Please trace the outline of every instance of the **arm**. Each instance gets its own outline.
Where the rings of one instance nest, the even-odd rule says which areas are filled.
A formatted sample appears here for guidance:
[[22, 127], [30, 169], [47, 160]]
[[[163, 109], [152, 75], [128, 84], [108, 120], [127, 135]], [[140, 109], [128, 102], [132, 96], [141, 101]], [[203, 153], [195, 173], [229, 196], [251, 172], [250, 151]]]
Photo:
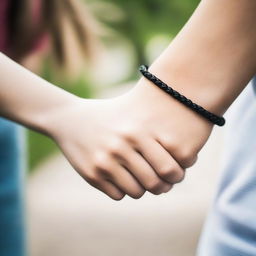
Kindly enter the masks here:
[[223, 114], [247, 84], [256, 72], [256, 20], [255, 16], [256, 10], [256, 2], [253, 0], [235, 1], [231, 0], [202, 0], [194, 14], [175, 39], [160, 57], [155, 61], [151, 67], [151, 71], [155, 73], [166, 81], [173, 85], [178, 90], [208, 109], [218, 114]]
[[78, 98], [58, 87], [54, 86], [16, 63], [1, 53], [0, 54], [0, 67], [1, 65], [0, 74], [1, 79], [0, 86], [0, 115], [24, 125], [42, 133], [50, 135], [49, 126], [47, 120], [47, 118], [54, 110], [66, 107], [73, 104]]
[[[213, 113], [222, 115], [241, 92], [256, 72], [256, 20], [255, 16], [256, 10], [256, 1], [252, 0], [235, 1], [231, 0], [203, 0], [187, 23], [170, 45], [154, 62], [149, 69], [152, 73], [184, 95]], [[170, 97], [146, 79], [142, 77], [133, 91], [138, 101], [144, 98], [141, 104], [145, 104], [145, 110], [152, 108], [151, 118], [158, 121], [155, 125], [156, 138], [172, 155], [180, 164], [186, 167], [196, 159], [197, 154], [208, 139], [212, 129], [212, 124], [205, 120], [195, 113]]]

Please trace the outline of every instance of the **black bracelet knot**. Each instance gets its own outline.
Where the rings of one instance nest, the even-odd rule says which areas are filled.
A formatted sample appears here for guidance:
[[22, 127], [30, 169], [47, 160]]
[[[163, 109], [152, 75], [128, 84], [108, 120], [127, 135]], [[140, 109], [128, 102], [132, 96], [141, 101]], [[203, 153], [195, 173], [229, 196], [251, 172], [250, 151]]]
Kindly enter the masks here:
[[142, 65], [139, 69], [142, 75], [152, 82], [161, 89], [180, 102], [191, 109], [196, 112], [200, 115], [205, 118], [209, 121], [219, 126], [223, 126], [225, 123], [225, 119], [222, 117], [216, 115], [208, 111], [202, 107], [198, 105], [189, 99], [182, 95], [171, 87], [169, 86], [154, 75], [148, 71], [148, 67], [146, 65]]

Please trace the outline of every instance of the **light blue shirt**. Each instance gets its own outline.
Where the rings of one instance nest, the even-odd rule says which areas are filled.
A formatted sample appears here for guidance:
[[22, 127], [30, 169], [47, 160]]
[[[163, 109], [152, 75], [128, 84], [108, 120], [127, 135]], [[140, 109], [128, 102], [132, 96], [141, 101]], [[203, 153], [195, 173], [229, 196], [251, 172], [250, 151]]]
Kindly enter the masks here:
[[227, 133], [225, 145], [226, 145], [223, 161], [222, 175], [216, 196], [204, 227], [198, 249], [198, 256], [256, 256], [256, 79], [254, 79], [244, 90], [230, 108], [226, 114], [227, 124]]

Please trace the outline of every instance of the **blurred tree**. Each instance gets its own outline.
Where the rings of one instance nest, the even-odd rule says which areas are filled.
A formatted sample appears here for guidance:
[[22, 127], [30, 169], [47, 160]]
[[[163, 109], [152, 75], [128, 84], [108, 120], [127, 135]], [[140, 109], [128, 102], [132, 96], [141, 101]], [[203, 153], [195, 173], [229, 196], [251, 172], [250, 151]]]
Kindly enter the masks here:
[[170, 38], [177, 34], [198, 4], [201, 0], [172, 0], [168, 1], [164, 0], [92, 0], [85, 0], [90, 3], [95, 2], [101, 3], [104, 7], [104, 4], [111, 4], [117, 7], [122, 11], [123, 15], [122, 19], [117, 20], [110, 18], [116, 14], [114, 12], [118, 9], [108, 9], [102, 8], [102, 11], [97, 13], [97, 7], [95, 11], [97, 18], [120, 33], [120, 35], [131, 41], [132, 45], [135, 47], [136, 55], [136, 67], [142, 63], [146, 63], [145, 50], [145, 46], [152, 37], [158, 34], [166, 34], [170, 35]]

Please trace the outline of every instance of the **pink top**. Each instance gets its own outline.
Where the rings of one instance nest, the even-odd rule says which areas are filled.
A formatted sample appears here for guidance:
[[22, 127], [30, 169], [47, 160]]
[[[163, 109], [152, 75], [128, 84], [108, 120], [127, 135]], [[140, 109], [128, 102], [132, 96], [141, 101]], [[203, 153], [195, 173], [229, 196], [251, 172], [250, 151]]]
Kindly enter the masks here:
[[[17, 1], [15, 0], [0, 0], [0, 51], [8, 55], [8, 45], [12, 43], [7, 41], [9, 36], [8, 33], [8, 14], [11, 1]], [[40, 16], [41, 0], [34, 0], [30, 2], [34, 5], [32, 5], [33, 13], [33, 19], [35, 19], [35, 24], [40, 21]], [[48, 39], [47, 35], [44, 34], [44, 35], [39, 36], [41, 37], [36, 39], [33, 45], [33, 49], [30, 50], [32, 51], [41, 49], [46, 43], [47, 43]]]
[[0, 3], [0, 51], [5, 52], [7, 48], [7, 40], [8, 36], [7, 32], [7, 28], [8, 16], [7, 18], [8, 10], [10, 2], [9, 0], [1, 0]]

